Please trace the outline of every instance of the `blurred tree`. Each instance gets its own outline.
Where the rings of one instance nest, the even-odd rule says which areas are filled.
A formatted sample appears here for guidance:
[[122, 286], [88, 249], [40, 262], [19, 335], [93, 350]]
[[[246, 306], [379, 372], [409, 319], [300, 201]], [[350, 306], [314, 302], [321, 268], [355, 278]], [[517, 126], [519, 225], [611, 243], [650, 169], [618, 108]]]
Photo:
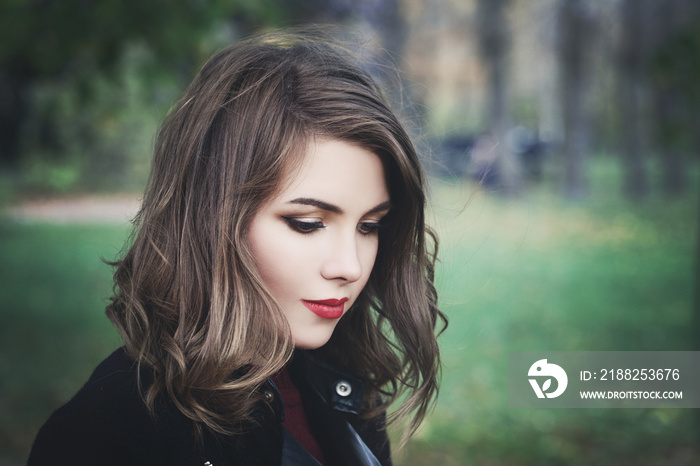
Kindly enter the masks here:
[[572, 198], [579, 198], [587, 194], [586, 163], [590, 146], [591, 129], [590, 82], [593, 71], [591, 64], [591, 55], [595, 48], [591, 43], [595, 38], [596, 14], [589, 0], [559, 0], [559, 43], [560, 85], [562, 96], [564, 136], [563, 149], [565, 160], [565, 194]]
[[389, 98], [395, 103], [402, 102], [408, 89], [406, 82], [397, 82], [394, 67], [400, 69], [402, 64], [404, 47], [406, 42], [407, 28], [404, 17], [401, 13], [400, 0], [384, 0], [380, 2], [369, 0], [354, 1], [356, 14], [370, 25], [378, 34], [381, 46], [386, 55], [384, 59], [388, 61], [395, 66], [384, 67], [378, 70], [374, 70], [378, 77], [383, 80], [388, 88]]
[[645, 161], [646, 146], [644, 126], [645, 107], [644, 109], [645, 92], [648, 88], [646, 80], [647, 60], [649, 47], [645, 40], [645, 33], [648, 29], [645, 23], [645, 11], [648, 6], [648, 0], [623, 0], [620, 4], [621, 33], [620, 46], [617, 62], [618, 91], [621, 120], [621, 155], [625, 169], [624, 192], [630, 199], [639, 200], [649, 192], [649, 184]]
[[696, 156], [700, 155], [700, 126], [698, 116], [700, 109], [700, 90], [697, 85], [700, 80], [700, 5], [696, 2], [685, 0], [656, 1], [654, 13], [657, 25], [654, 50], [652, 58], [652, 86], [654, 110], [654, 124], [663, 173], [662, 186], [665, 193], [671, 196], [680, 196], [686, 191], [688, 184], [686, 165], [687, 156], [691, 154]]
[[[679, 195], [685, 191], [687, 184], [687, 179], [683, 166], [682, 149], [673, 141], [679, 139], [672, 135], [674, 126], [669, 123], [679, 119], [676, 115], [682, 98], [681, 91], [665, 77], [668, 58], [653, 57], [652, 70], [651, 76], [652, 80], [651, 86], [654, 124], [656, 136], [657, 149], [661, 155], [661, 164], [663, 168], [663, 180], [662, 184], [664, 192], [671, 195]], [[660, 55], [664, 55], [663, 51], [673, 34], [674, 26], [677, 21], [678, 9], [675, 0], [661, 2], [655, 2], [652, 9], [655, 18], [652, 39], [652, 49], [657, 50]]]
[[522, 190], [522, 179], [519, 161], [511, 152], [506, 142], [511, 123], [508, 90], [508, 72], [510, 44], [510, 30], [506, 16], [506, 10], [511, 0], [479, 0], [477, 6], [477, 17], [476, 21], [480, 55], [487, 71], [488, 95], [487, 125], [496, 143], [495, 165], [497, 178], [503, 193], [516, 196]]
[[190, 70], [202, 54], [201, 41], [215, 23], [232, 18], [245, 18], [245, 24], [263, 24], [280, 20], [278, 0], [215, 0], [172, 2], [165, 0], [63, 0], [59, 1], [35, 0], [3, 0], [0, 4], [0, 148], [0, 164], [15, 166], [21, 156], [22, 130], [29, 118], [39, 119], [41, 145], [50, 153], [59, 153], [51, 117], [39, 115], [32, 101], [31, 92], [34, 86], [43, 81], [62, 81], [77, 87], [84, 98], [89, 98], [90, 80], [95, 73], [111, 74], [119, 64], [123, 51], [135, 43], [143, 44], [153, 52], [152, 69]]

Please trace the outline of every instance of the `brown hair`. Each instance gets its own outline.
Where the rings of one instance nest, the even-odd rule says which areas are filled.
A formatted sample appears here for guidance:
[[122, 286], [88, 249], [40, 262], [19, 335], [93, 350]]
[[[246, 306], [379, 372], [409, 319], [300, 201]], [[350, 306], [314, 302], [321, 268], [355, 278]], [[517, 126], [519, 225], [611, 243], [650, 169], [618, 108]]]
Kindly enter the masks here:
[[[435, 332], [438, 320], [447, 321], [437, 307], [433, 277], [437, 240], [424, 223], [424, 177], [413, 145], [371, 78], [354, 64], [349, 54], [326, 42], [290, 35], [269, 35], [241, 42], [215, 55], [204, 66], [166, 118], [157, 137], [152, 171], [128, 250], [116, 264], [115, 293], [106, 313], [123, 336], [127, 352], [141, 365], [152, 369], [156, 379], [146, 390], [145, 400], [151, 410], [158, 396], [165, 394], [198, 426], [224, 433], [237, 431], [248, 419], [259, 396], [256, 389], [289, 360], [294, 347], [286, 318], [261, 282], [247, 243], [247, 227], [260, 206], [275, 193], [291, 164], [299, 164], [311, 137], [324, 137], [356, 144], [377, 154], [385, 163], [392, 206], [388, 225], [380, 234], [378, 255], [370, 279], [351, 311], [339, 323], [330, 341], [316, 352], [369, 380], [367, 415], [373, 415], [406, 391], [408, 395], [396, 415], [414, 413], [407, 436], [415, 431], [435, 397], [440, 364]], [[378, 397], [383, 403], [370, 409]]]

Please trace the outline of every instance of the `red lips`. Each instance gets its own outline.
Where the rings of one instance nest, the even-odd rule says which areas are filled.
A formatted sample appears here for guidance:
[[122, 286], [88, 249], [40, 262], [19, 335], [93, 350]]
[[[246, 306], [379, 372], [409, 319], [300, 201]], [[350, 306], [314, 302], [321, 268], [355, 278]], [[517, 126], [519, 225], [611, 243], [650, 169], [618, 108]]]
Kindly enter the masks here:
[[344, 304], [349, 298], [343, 298], [341, 299], [330, 299], [314, 301], [308, 300], [300, 300], [304, 305], [318, 316], [327, 319], [337, 319], [342, 316], [344, 309]]

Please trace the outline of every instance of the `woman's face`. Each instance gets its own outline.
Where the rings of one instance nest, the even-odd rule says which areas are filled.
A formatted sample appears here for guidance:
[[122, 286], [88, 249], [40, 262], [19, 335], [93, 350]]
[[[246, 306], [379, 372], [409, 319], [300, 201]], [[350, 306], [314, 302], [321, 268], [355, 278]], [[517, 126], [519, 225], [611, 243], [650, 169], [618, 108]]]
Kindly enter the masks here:
[[382, 218], [389, 212], [390, 202], [383, 166], [378, 156], [367, 150], [351, 144], [335, 140], [318, 140], [310, 144], [300, 169], [283, 181], [281, 192], [270, 200], [257, 212], [250, 225], [248, 236], [251, 249], [264, 283], [281, 307], [289, 323], [296, 348], [315, 349], [327, 343], [339, 320], [350, 309], [367, 282], [375, 261], [378, 245], [378, 232]]

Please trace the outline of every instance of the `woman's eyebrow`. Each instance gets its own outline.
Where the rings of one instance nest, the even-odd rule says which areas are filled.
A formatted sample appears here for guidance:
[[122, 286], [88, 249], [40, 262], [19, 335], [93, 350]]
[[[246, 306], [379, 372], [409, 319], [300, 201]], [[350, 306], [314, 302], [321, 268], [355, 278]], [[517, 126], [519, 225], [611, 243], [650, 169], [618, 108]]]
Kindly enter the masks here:
[[371, 209], [366, 213], [368, 214], [372, 214], [389, 210], [392, 208], [391, 202], [390, 201], [386, 201], [382, 203]]
[[[287, 203], [313, 206], [337, 214], [343, 214], [344, 212], [341, 208], [332, 204], [313, 198], [295, 198]], [[369, 210], [366, 214], [371, 214], [384, 211], [391, 209], [391, 201], [386, 201], [381, 203]]]
[[339, 207], [316, 199], [310, 198], [298, 198], [293, 200], [289, 201], [289, 203], [294, 204], [307, 205], [317, 207], [323, 210], [338, 214], [342, 214], [343, 210]]

